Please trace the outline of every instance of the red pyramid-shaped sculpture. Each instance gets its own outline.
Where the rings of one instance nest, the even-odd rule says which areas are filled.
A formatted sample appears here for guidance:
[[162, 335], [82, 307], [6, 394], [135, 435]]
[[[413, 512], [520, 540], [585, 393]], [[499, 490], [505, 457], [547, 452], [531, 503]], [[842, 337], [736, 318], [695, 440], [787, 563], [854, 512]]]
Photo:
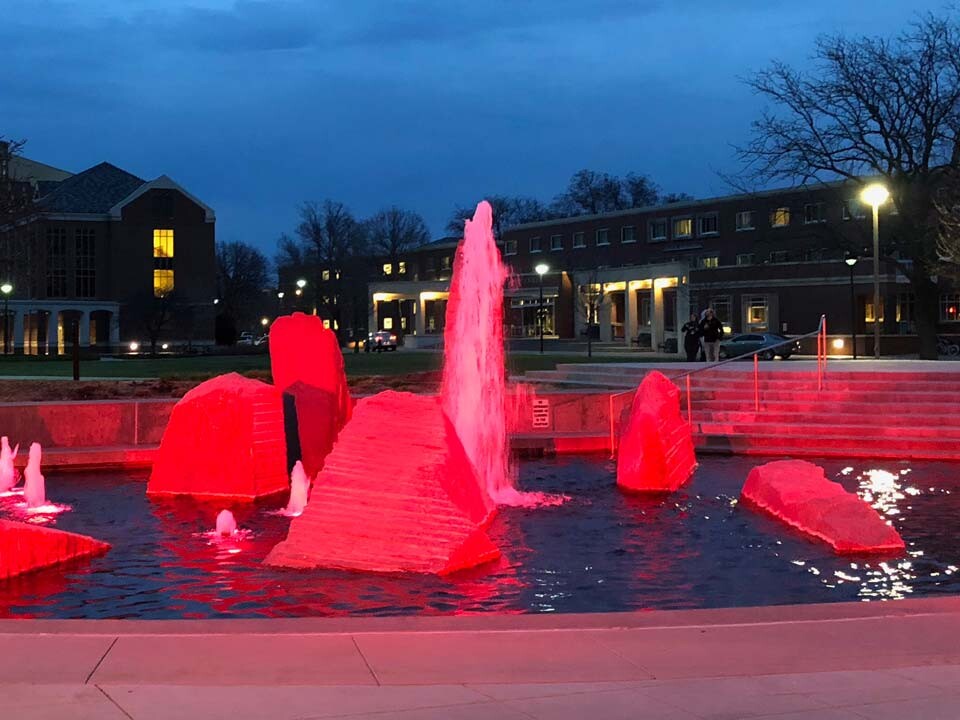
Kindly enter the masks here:
[[654, 371], [646, 375], [634, 396], [629, 417], [620, 439], [617, 460], [617, 485], [627, 490], [639, 492], [673, 492], [689, 479], [696, 467], [696, 462], [689, 423], [680, 415], [679, 392], [676, 386], [660, 372]]
[[291, 521], [287, 539], [275, 547], [264, 561], [268, 564], [301, 568], [317, 567], [382, 572], [447, 573], [495, 559], [501, 554], [482, 528], [489, 514], [476, 476], [460, 442], [435, 398], [389, 391], [358, 401], [351, 422], [344, 428], [315, 483], [305, 513]]
[[289, 486], [286, 464], [286, 449], [281, 395], [273, 386], [232, 373], [205, 381], [184, 395], [174, 408], [161, 442], [147, 488], [149, 495], [188, 495], [200, 498], [223, 498], [250, 500], [287, 491]]
[[899, 534], [872, 508], [857, 495], [846, 491], [840, 484], [827, 479], [822, 468], [809, 462], [797, 460], [781, 460], [754, 467], [749, 474], [740, 495], [747, 505], [755, 507], [812, 537], [826, 542], [839, 554], [849, 554], [902, 551], [906, 546]]
[[0, 579], [7, 578], [64, 563], [75, 559], [92, 557], [104, 554], [110, 550], [111, 545], [90, 537], [54, 529], [14, 521], [0, 520]]

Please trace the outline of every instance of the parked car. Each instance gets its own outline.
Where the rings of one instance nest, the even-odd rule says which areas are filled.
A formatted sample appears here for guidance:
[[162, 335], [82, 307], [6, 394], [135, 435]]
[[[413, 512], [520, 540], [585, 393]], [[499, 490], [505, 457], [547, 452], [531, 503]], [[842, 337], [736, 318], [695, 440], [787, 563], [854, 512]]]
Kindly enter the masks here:
[[256, 346], [267, 346], [269, 342], [269, 334], [263, 334], [252, 343]]
[[397, 351], [397, 335], [389, 331], [382, 331], [369, 334], [367, 341], [372, 351], [380, 352], [385, 350], [390, 351]]
[[237, 346], [248, 347], [252, 347], [254, 344], [254, 338], [252, 333], [246, 332], [242, 332], [237, 340]]
[[785, 336], [773, 333], [752, 333], [735, 335], [721, 342], [720, 353], [720, 358], [733, 358], [765, 348], [770, 347], [767, 351], [759, 353], [760, 358], [766, 360], [773, 360], [776, 355], [786, 360], [793, 354], [800, 351], [799, 341], [781, 344], [790, 339]]

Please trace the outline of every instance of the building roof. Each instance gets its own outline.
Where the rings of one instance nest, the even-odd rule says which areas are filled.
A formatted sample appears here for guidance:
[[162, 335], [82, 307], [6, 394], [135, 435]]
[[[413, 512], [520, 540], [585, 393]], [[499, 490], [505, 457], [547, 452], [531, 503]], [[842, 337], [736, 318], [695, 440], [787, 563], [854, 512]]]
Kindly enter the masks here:
[[106, 161], [64, 180], [48, 193], [40, 198], [38, 203], [44, 211], [57, 213], [106, 214], [118, 203], [129, 196], [146, 182]]
[[12, 155], [9, 160], [9, 174], [12, 179], [35, 183], [54, 182], [60, 182], [72, 176], [70, 172], [18, 155]]

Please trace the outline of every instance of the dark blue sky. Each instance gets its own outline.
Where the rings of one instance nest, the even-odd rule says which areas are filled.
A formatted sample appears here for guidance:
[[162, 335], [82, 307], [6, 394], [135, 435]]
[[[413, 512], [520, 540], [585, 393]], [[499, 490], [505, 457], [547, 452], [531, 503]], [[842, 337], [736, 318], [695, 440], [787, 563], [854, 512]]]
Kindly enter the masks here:
[[248, 241], [273, 254], [276, 236], [294, 228], [298, 202], [329, 197], [344, 201], [361, 217], [393, 203], [422, 213], [435, 235], [440, 235], [454, 205], [474, 201], [487, 192], [530, 195], [549, 200], [582, 167], [620, 174], [631, 170], [649, 174], [667, 191], [685, 191], [700, 197], [727, 192], [716, 171], [736, 169], [730, 144], [744, 140], [761, 105], [738, 80], [776, 58], [803, 65], [818, 33], [889, 34], [899, 30], [920, 10], [940, 10], [944, 2], [856, 0], [455, 0], [1, 0], [0, 35], [5, 67], [0, 76], [0, 135], [30, 140], [26, 155], [75, 172], [105, 159], [148, 179], [166, 172], [217, 210], [219, 239]]

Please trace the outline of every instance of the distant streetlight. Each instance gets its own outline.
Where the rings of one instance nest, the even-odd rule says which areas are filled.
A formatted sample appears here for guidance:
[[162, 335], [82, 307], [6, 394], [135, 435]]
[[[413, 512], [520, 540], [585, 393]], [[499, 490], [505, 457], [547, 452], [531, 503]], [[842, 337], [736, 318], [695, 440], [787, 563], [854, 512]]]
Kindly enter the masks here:
[[0, 292], [2, 292], [4, 297], [4, 343], [3, 350], [5, 355], [9, 353], [9, 322], [8, 305], [9, 297], [13, 290], [12, 283], [6, 282], [0, 285]]
[[265, 327], [269, 324], [269, 320], [267, 317], [263, 317], [260, 322], [263, 327]]
[[857, 359], [856, 322], [856, 305], [854, 283], [854, 268], [858, 261], [858, 257], [849, 253], [845, 259], [845, 261], [849, 269], [850, 277], [850, 315], [852, 342], [852, 355], [853, 359]]
[[544, 319], [543, 296], [543, 277], [549, 270], [549, 266], [543, 262], [535, 266], [535, 270], [539, 277], [539, 293], [538, 316], [540, 343], [540, 354], [544, 353]]
[[282, 300], [284, 298], [285, 294], [283, 291], [279, 291], [277, 294], [278, 299]]
[[220, 299], [219, 298], [215, 298], [213, 301], [214, 306], [215, 305], [218, 305], [220, 301]]
[[298, 297], [302, 296], [303, 291], [302, 290], [301, 288], [297, 288], [295, 292], [295, 293]]
[[879, 183], [874, 183], [865, 187], [861, 194], [862, 200], [871, 206], [873, 211], [873, 254], [874, 276], [873, 309], [874, 331], [874, 353], [875, 359], [880, 359], [880, 319], [881, 315], [880, 304], [879, 265], [879, 206], [889, 199], [890, 193], [885, 186]]
[[307, 283], [306, 279], [301, 278], [296, 281], [296, 283], [297, 287], [302, 290], [307, 284]]

